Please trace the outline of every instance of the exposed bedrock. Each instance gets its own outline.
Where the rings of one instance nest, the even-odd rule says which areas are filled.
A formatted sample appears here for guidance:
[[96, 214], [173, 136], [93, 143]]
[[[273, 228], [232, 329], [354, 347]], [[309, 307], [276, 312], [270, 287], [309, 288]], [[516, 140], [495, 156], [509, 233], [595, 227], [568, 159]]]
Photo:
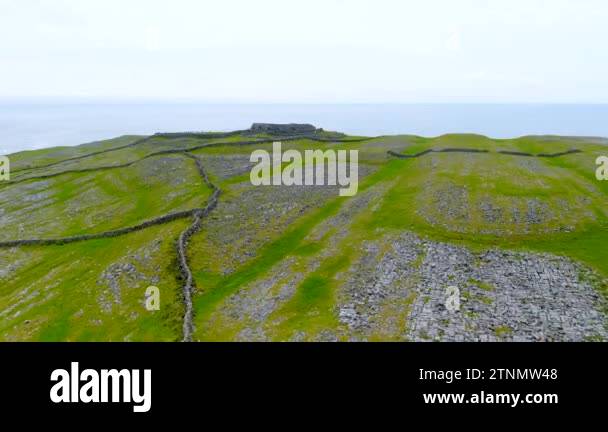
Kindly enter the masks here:
[[[563, 341], [608, 340], [606, 301], [595, 289], [600, 280], [591, 270], [566, 258], [547, 254], [490, 250], [476, 254], [465, 247], [426, 240], [410, 233], [403, 233], [365, 244], [363, 256], [350, 270], [349, 277], [342, 286], [338, 313], [341, 322], [346, 325], [349, 338], [366, 339], [374, 336], [419, 341]], [[460, 310], [451, 312], [445, 306], [447, 296], [446, 291], [452, 285], [460, 291]]]

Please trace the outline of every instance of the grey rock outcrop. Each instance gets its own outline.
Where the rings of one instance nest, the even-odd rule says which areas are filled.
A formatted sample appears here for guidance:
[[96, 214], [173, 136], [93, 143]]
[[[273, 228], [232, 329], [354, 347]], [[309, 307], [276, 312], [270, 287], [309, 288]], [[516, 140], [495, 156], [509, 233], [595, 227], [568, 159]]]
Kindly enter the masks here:
[[[590, 269], [565, 257], [542, 253], [493, 249], [477, 252], [463, 246], [433, 241], [406, 232], [393, 236], [388, 236], [381, 242], [366, 242], [362, 259], [351, 269], [349, 278], [341, 289], [341, 302], [337, 312], [341, 323], [348, 327], [347, 338], [355, 335], [364, 340], [374, 335], [388, 336], [413, 341], [564, 341], [608, 340], [608, 318], [605, 312], [608, 305], [595, 287], [599, 280]], [[460, 303], [458, 310], [452, 312], [446, 307], [447, 291], [450, 286], [456, 287]], [[402, 327], [395, 326], [396, 322], [403, 322]], [[387, 243], [391, 247], [384, 253]]]

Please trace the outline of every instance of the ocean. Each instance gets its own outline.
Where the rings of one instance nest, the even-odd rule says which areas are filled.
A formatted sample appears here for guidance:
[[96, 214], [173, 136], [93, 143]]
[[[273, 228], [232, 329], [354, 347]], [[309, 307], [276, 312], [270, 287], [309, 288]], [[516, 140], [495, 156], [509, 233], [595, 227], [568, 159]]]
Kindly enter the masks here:
[[208, 104], [186, 103], [0, 103], [0, 155], [54, 146], [70, 146], [130, 134], [151, 134], [157, 132], [200, 131], [227, 131], [248, 128], [253, 122], [298, 123], [311, 123], [318, 127], [358, 135], [414, 134], [424, 136], [436, 136], [448, 133], [475, 133], [497, 138], [511, 138], [526, 135], [608, 136], [608, 105], [480, 104], [389, 104], [383, 105], [361, 104], [292, 105], [278, 104]]

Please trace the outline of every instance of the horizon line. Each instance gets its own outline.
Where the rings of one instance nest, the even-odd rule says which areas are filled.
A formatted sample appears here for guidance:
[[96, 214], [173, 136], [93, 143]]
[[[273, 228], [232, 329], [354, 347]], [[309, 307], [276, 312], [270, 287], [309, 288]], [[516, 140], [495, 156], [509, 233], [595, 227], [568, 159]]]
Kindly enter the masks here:
[[608, 101], [604, 102], [564, 101], [250, 101], [246, 100], [240, 101], [233, 101], [209, 100], [194, 98], [125, 98], [77, 96], [59, 96], [48, 97], [0, 97], [0, 104], [29, 104], [68, 103], [83, 103], [134, 104], [155, 103], [178, 104], [234, 105], [537, 105], [593, 105], [601, 106], [608, 105]]

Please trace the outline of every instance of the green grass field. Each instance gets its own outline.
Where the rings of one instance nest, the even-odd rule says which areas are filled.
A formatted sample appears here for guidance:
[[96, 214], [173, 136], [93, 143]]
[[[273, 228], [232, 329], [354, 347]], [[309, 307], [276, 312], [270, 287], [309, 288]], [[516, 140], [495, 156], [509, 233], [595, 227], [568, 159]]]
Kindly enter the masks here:
[[[366, 248], [373, 243], [389, 250], [392, 246], [382, 239], [408, 231], [430, 240], [465, 246], [474, 252], [497, 248], [564, 255], [595, 271], [594, 287], [608, 296], [608, 183], [595, 180], [595, 158], [608, 154], [608, 146], [577, 138], [553, 137], [527, 137], [511, 140], [496, 140], [476, 135], [449, 135], [427, 138], [403, 135], [349, 143], [318, 142], [305, 139], [284, 143], [284, 149], [358, 149], [362, 175], [357, 196], [341, 199], [335, 190], [321, 187], [294, 190], [284, 187], [254, 188], [249, 182], [249, 155], [255, 148], [271, 149], [271, 143], [254, 146], [229, 145], [251, 137], [234, 136], [227, 139], [155, 138], [141, 144], [64, 163], [60, 160], [131, 144], [142, 137], [125, 137], [78, 147], [41, 150], [10, 155], [16, 184], [0, 183], [0, 241], [36, 238], [53, 238], [100, 232], [138, 224], [164, 214], [203, 206], [211, 192], [202, 182], [193, 161], [177, 153], [148, 156], [158, 151], [189, 148], [207, 143], [228, 142], [225, 146], [196, 150], [212, 180], [223, 191], [218, 208], [205, 219], [201, 230], [190, 241], [188, 256], [195, 279], [195, 340], [263, 339], [268, 340], [318, 340], [331, 331], [346, 340], [337, 310], [352, 271], [365, 256]], [[0, 340], [40, 340], [163, 341], [180, 340], [183, 305], [174, 242], [190, 221], [183, 219], [111, 239], [102, 239], [64, 245], [0, 248]], [[412, 293], [385, 310], [397, 309], [393, 325], [403, 333], [415, 297]], [[433, 152], [411, 160], [387, 156], [388, 150], [405, 155], [449, 148], [487, 149], [488, 153]], [[144, 290], [153, 284], [161, 290], [161, 311], [147, 311], [144, 307]], [[107, 170], [62, 174], [46, 179], [24, 179], [67, 170], [100, 167], [127, 163], [131, 166]], [[558, 153], [574, 148], [582, 152], [553, 158], [515, 156], [497, 153], [504, 150], [533, 153]], [[375, 332], [368, 340], [393, 340], [391, 332]], [[479, 289], [489, 290], [486, 281], [473, 281]], [[59, 162], [51, 167], [37, 169], [33, 167]]]

